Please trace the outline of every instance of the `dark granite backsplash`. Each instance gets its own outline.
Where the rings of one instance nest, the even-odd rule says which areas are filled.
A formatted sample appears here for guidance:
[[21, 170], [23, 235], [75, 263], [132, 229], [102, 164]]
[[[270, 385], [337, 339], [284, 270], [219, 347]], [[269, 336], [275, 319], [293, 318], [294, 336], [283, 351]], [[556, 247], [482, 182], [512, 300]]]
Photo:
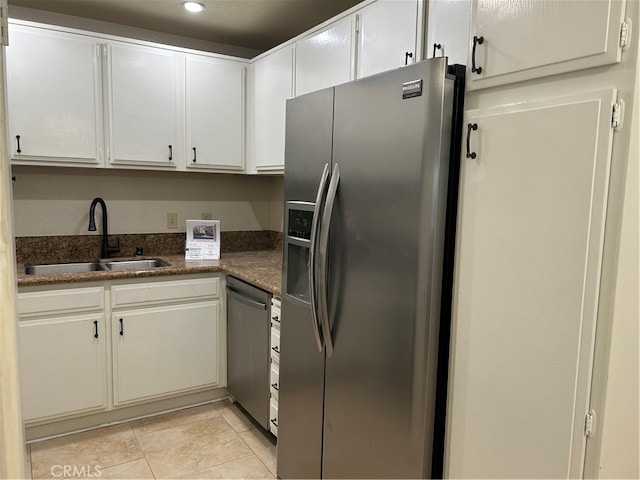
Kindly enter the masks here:
[[[99, 257], [101, 250], [102, 239], [101, 235], [72, 235], [62, 236], [15, 237], [17, 263], [25, 264], [44, 263], [57, 263], [92, 260]], [[130, 234], [109, 235], [109, 244], [115, 247], [118, 238], [120, 242], [120, 252], [112, 256], [130, 257], [134, 256], [137, 247], [142, 247], [145, 256], [162, 255], [179, 255], [184, 254], [185, 242], [185, 233]], [[282, 250], [282, 233], [274, 231], [222, 231], [221, 236], [221, 253], [230, 252], [264, 250]]]

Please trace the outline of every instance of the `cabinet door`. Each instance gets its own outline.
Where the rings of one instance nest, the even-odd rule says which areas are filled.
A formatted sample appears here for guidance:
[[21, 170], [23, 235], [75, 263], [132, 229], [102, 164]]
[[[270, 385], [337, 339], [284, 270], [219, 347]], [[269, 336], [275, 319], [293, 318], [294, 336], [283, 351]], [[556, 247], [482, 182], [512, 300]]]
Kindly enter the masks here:
[[354, 38], [354, 28], [355, 16], [351, 15], [331, 24], [325, 28], [301, 40], [296, 43], [295, 88], [296, 96], [347, 82], [354, 79], [353, 70], [353, 63], [355, 43]]
[[119, 405], [160, 396], [175, 394], [199, 388], [214, 386], [219, 382], [218, 348], [220, 307], [218, 301], [205, 302], [126, 311], [112, 314], [114, 404]]
[[106, 407], [106, 361], [104, 315], [100, 313], [92, 314], [34, 320], [20, 320], [18, 332], [19, 368], [22, 410], [24, 420], [28, 422], [65, 415], [99, 410]]
[[452, 336], [452, 364], [448, 421], [448, 478], [581, 478], [585, 446], [584, 423], [588, 408], [594, 335], [596, 322], [609, 172], [613, 137], [611, 111], [616, 92], [606, 90], [557, 99], [468, 112], [468, 123], [478, 125], [470, 139], [470, 147], [478, 156], [462, 160]]
[[14, 163], [53, 164], [84, 164], [99, 165], [102, 156], [101, 87], [99, 68], [99, 47], [92, 38], [17, 25], [10, 25], [11, 46], [6, 49], [7, 93], [10, 151]]
[[468, 50], [469, 28], [471, 9], [471, 0], [428, 0], [428, 16], [427, 37], [425, 47], [425, 58], [445, 56], [449, 58], [448, 63], [465, 65], [468, 57]]
[[359, 36], [358, 47], [358, 66], [357, 77], [361, 78], [416, 62], [418, 0], [379, 0], [364, 8], [357, 13], [359, 20], [358, 32]]
[[175, 167], [182, 148], [178, 143], [179, 136], [178, 132], [184, 85], [184, 56], [175, 52], [151, 47], [114, 43], [109, 46], [109, 66], [110, 162], [115, 165], [144, 164], [160, 167]]
[[[621, 54], [620, 40], [621, 26], [625, 8], [625, 0], [530, 0], [510, 3], [507, 9], [503, 3], [492, 0], [475, 0], [473, 4], [470, 41], [473, 46], [473, 37], [482, 37], [483, 43], [470, 48], [468, 80], [470, 90], [619, 62]], [[473, 72], [471, 67], [475, 64], [482, 71]]]
[[286, 99], [293, 97], [293, 45], [289, 45], [258, 60], [253, 65], [253, 133], [252, 131], [254, 165], [257, 170], [284, 170], [285, 114]]
[[243, 170], [244, 118], [244, 85], [245, 67], [242, 63], [191, 55], [186, 58], [186, 94], [187, 168], [212, 168], [230, 170]]

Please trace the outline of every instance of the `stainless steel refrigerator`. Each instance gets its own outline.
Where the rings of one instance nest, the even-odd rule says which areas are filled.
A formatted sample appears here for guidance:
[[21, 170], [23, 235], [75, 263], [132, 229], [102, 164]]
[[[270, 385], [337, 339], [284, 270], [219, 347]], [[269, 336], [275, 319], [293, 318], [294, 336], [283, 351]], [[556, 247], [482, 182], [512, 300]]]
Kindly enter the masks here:
[[448, 67], [446, 58], [439, 58], [288, 100], [286, 114], [284, 242], [277, 475], [281, 478], [417, 478], [440, 474], [432, 469], [432, 456], [437, 464], [442, 453], [447, 334], [439, 328], [448, 315], [457, 175], [456, 165], [460, 152], [460, 126], [464, 78], [463, 67]]

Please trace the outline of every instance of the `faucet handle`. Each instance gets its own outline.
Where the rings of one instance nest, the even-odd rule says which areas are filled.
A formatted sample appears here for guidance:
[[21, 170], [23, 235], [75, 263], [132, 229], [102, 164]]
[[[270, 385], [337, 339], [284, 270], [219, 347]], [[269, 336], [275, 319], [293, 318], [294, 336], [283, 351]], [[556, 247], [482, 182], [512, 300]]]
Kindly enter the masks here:
[[119, 237], [116, 237], [116, 241], [117, 243], [115, 247], [109, 246], [108, 245], [108, 249], [109, 253], [116, 253], [120, 252], [120, 244]]

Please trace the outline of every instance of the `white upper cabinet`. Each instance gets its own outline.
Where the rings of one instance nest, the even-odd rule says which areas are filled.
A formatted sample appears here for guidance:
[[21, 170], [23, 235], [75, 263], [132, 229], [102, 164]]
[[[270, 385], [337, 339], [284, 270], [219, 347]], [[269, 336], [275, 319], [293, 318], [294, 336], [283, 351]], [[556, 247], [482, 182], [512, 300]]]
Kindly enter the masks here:
[[296, 96], [344, 83], [354, 79], [355, 15], [351, 15], [337, 21], [318, 31], [296, 42], [295, 89]]
[[244, 154], [245, 68], [243, 63], [189, 54], [186, 58], [186, 151], [187, 168], [207, 168], [227, 170], [242, 170]]
[[293, 97], [293, 63], [294, 45], [289, 45], [255, 61], [253, 65], [253, 75], [252, 79], [253, 89], [253, 124], [252, 145], [254, 167], [258, 170], [284, 170], [285, 109], [286, 99]]
[[468, 56], [469, 27], [471, 10], [471, 0], [428, 0], [428, 23], [426, 31], [425, 58], [447, 56], [449, 64], [457, 64], [466, 65]]
[[138, 165], [147, 164], [156, 167], [175, 167], [183, 147], [179, 142], [180, 134], [184, 88], [184, 55], [168, 50], [151, 47], [120, 43], [110, 43], [108, 50], [109, 137], [110, 151], [109, 156], [111, 164], [121, 166], [129, 164]]
[[13, 24], [10, 27], [11, 46], [6, 49], [7, 101], [9, 136], [9, 151], [14, 163], [82, 165], [100, 165], [102, 158], [102, 111], [101, 104], [102, 92], [100, 72], [99, 47], [94, 38]]
[[418, 0], [380, 0], [365, 7], [356, 14], [358, 18], [358, 55], [357, 79], [417, 62], [417, 32]]
[[473, 5], [467, 79], [471, 90], [620, 62], [621, 54], [621, 34], [625, 0], [526, 0], [508, 3], [492, 0], [474, 0]]
[[603, 252], [605, 222], [614, 131], [610, 121], [617, 92], [608, 89], [536, 102], [529, 101], [468, 112], [468, 158], [462, 158], [456, 253], [456, 282], [453, 304], [451, 363], [447, 435], [447, 478], [583, 478], [585, 443], [585, 418], [588, 413]]

